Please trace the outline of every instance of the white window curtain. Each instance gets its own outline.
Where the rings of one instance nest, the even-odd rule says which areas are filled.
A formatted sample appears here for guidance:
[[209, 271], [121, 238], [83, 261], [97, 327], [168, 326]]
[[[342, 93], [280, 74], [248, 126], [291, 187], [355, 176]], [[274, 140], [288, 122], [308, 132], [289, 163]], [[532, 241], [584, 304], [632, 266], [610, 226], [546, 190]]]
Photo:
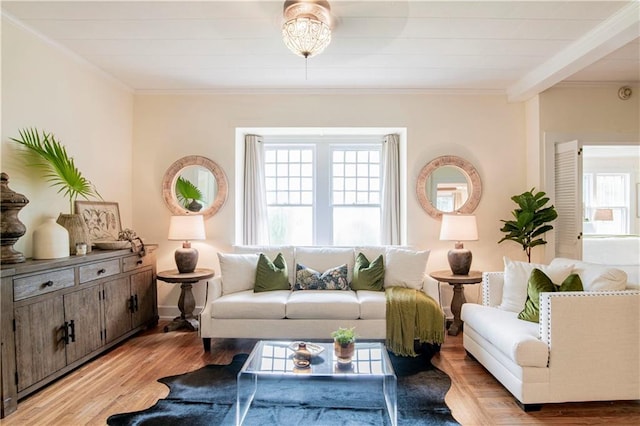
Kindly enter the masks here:
[[391, 134], [384, 137], [382, 153], [382, 187], [381, 208], [382, 212], [381, 217], [382, 222], [381, 231], [381, 243], [385, 245], [398, 245], [401, 243], [400, 238], [401, 233], [400, 229], [400, 189], [399, 166], [399, 135], [395, 134]]
[[269, 245], [269, 238], [265, 181], [264, 164], [264, 150], [261, 136], [253, 135], [245, 135], [244, 189], [243, 236], [243, 244], [248, 245]]

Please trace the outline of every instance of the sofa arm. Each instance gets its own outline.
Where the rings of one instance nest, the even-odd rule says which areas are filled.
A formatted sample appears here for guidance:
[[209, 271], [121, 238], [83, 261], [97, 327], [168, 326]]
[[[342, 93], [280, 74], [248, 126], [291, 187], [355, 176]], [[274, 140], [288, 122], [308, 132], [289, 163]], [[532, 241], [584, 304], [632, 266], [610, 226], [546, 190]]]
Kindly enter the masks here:
[[423, 280], [422, 291], [426, 294], [431, 297], [438, 302], [438, 304], [442, 305], [442, 302], [440, 290], [440, 283], [429, 276], [425, 276]]
[[207, 291], [205, 301], [205, 309], [210, 302], [222, 296], [222, 278], [219, 276], [217, 276], [207, 281]]
[[[570, 382], [583, 374], [602, 381], [601, 385], [606, 388], [636, 386], [634, 395], [640, 396], [640, 330], [640, 291], [603, 291], [601, 292], [566, 292], [544, 293], [540, 294], [540, 338], [549, 346], [549, 367], [553, 372], [553, 380]], [[630, 383], [629, 377], [636, 377]]]
[[497, 306], [501, 304], [502, 300], [504, 281], [504, 272], [484, 272], [482, 276], [482, 305], [487, 306]]

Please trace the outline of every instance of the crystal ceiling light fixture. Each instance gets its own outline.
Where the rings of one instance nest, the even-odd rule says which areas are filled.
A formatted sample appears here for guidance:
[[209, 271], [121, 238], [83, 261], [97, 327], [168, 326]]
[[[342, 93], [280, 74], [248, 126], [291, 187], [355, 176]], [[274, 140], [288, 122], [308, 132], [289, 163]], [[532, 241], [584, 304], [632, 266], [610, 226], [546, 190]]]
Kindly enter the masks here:
[[331, 24], [330, 7], [328, 1], [296, 0], [289, 0], [284, 3], [284, 23], [282, 27], [282, 34], [285, 45], [294, 53], [306, 59], [314, 56], [322, 52], [329, 44], [331, 40]]

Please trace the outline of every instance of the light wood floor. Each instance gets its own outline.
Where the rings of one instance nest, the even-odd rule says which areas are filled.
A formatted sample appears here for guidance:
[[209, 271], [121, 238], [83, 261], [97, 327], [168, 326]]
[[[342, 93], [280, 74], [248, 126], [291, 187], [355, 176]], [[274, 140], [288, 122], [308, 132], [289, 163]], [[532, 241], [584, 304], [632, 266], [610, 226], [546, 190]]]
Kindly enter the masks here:
[[[17, 411], [1, 421], [1, 425], [104, 425], [108, 416], [115, 413], [145, 409], [167, 395], [168, 387], [155, 381], [162, 377], [190, 372], [210, 363], [229, 363], [235, 353], [249, 352], [255, 342], [251, 340], [213, 340], [211, 353], [204, 353], [197, 333], [181, 331], [162, 333], [162, 322], [158, 327], [133, 338], [20, 402]], [[433, 363], [452, 377], [452, 386], [446, 397], [446, 401], [458, 421], [464, 425], [579, 424], [640, 425], [640, 401], [595, 403], [546, 404], [539, 412], [523, 413], [505, 389], [475, 361], [466, 357], [462, 344], [462, 334], [456, 337], [448, 336], [439, 355], [434, 356]]]

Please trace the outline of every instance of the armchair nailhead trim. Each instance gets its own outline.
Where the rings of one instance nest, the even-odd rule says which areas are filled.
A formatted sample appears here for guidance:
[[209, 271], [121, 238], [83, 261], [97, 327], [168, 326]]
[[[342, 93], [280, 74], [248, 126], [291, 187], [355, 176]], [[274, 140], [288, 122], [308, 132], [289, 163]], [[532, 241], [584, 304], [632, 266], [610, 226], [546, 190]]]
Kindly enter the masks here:
[[482, 304], [485, 306], [491, 306], [491, 302], [490, 297], [491, 294], [490, 289], [490, 282], [492, 279], [492, 277], [497, 277], [504, 274], [502, 272], [484, 272], [482, 276]]

